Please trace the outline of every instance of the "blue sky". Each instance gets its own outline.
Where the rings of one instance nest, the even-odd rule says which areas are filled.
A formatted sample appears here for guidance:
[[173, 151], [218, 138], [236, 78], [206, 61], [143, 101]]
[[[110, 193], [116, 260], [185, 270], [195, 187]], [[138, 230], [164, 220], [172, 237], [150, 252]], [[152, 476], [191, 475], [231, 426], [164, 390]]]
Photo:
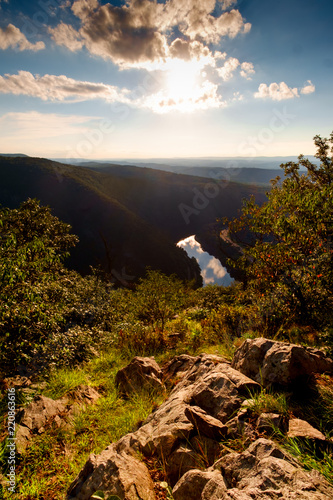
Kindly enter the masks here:
[[314, 153], [312, 137], [316, 134], [328, 136], [332, 130], [333, 86], [333, 3], [329, 0], [281, 0], [277, 2], [262, 0], [135, 0], [111, 2], [96, 0], [32, 0], [28, 3], [20, 0], [0, 0], [0, 151], [7, 153], [25, 153], [33, 156], [79, 158], [127, 158], [241, 156], [282, 156]]

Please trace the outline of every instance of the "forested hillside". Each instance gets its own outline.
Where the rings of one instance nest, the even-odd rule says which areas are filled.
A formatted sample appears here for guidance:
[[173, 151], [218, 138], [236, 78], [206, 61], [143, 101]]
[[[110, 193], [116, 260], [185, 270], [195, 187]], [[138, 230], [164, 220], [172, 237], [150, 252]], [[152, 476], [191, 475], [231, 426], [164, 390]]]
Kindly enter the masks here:
[[[181, 248], [174, 246], [179, 240], [192, 234], [203, 232], [221, 216], [236, 216], [243, 198], [255, 193], [259, 203], [265, 199], [264, 189], [242, 185], [140, 168], [114, 165], [105, 168], [101, 171], [61, 164], [40, 158], [12, 158], [2, 157], [0, 161], [1, 184], [0, 189], [0, 203], [11, 208], [16, 208], [29, 197], [39, 199], [42, 205], [50, 206], [54, 214], [72, 226], [73, 232], [79, 236], [79, 244], [72, 250], [68, 265], [84, 273], [89, 272], [89, 266], [100, 266], [109, 273], [133, 279], [143, 275], [147, 266], [169, 273], [175, 273], [183, 279], [199, 279], [199, 271], [196, 263], [190, 260]], [[212, 253], [219, 251], [213, 244]]]

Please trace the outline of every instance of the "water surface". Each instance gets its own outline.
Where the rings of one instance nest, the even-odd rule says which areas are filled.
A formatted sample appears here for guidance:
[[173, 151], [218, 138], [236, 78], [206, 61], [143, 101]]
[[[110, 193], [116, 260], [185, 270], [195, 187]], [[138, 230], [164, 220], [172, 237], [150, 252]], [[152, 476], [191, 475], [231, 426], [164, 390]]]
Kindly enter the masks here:
[[222, 266], [219, 260], [203, 250], [200, 244], [196, 240], [194, 234], [178, 242], [177, 245], [185, 250], [190, 257], [194, 257], [197, 261], [200, 267], [204, 286], [211, 284], [214, 284], [226, 286], [230, 285], [234, 280], [230, 276], [225, 267]]

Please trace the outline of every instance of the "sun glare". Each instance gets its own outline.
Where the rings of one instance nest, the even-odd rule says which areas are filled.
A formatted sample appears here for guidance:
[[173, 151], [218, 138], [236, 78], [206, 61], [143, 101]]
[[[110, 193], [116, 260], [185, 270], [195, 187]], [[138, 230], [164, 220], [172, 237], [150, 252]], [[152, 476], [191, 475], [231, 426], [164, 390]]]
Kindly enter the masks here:
[[196, 61], [188, 61], [188, 62], [177, 59], [171, 62], [166, 77], [167, 82], [166, 85], [166, 89], [169, 97], [177, 101], [190, 99], [195, 97], [196, 92], [199, 82], [199, 78], [201, 69], [200, 64]]

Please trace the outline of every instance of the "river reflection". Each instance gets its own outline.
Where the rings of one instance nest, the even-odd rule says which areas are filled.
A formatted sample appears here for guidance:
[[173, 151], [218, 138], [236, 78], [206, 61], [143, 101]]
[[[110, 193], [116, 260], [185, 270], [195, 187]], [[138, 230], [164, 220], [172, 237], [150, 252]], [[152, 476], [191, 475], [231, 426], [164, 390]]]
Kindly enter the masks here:
[[226, 269], [221, 265], [220, 261], [206, 252], [204, 252], [200, 244], [195, 239], [195, 235], [192, 235], [178, 242], [177, 245], [185, 250], [190, 257], [195, 257], [200, 267], [204, 285], [214, 284], [226, 286], [230, 285], [233, 281]]

